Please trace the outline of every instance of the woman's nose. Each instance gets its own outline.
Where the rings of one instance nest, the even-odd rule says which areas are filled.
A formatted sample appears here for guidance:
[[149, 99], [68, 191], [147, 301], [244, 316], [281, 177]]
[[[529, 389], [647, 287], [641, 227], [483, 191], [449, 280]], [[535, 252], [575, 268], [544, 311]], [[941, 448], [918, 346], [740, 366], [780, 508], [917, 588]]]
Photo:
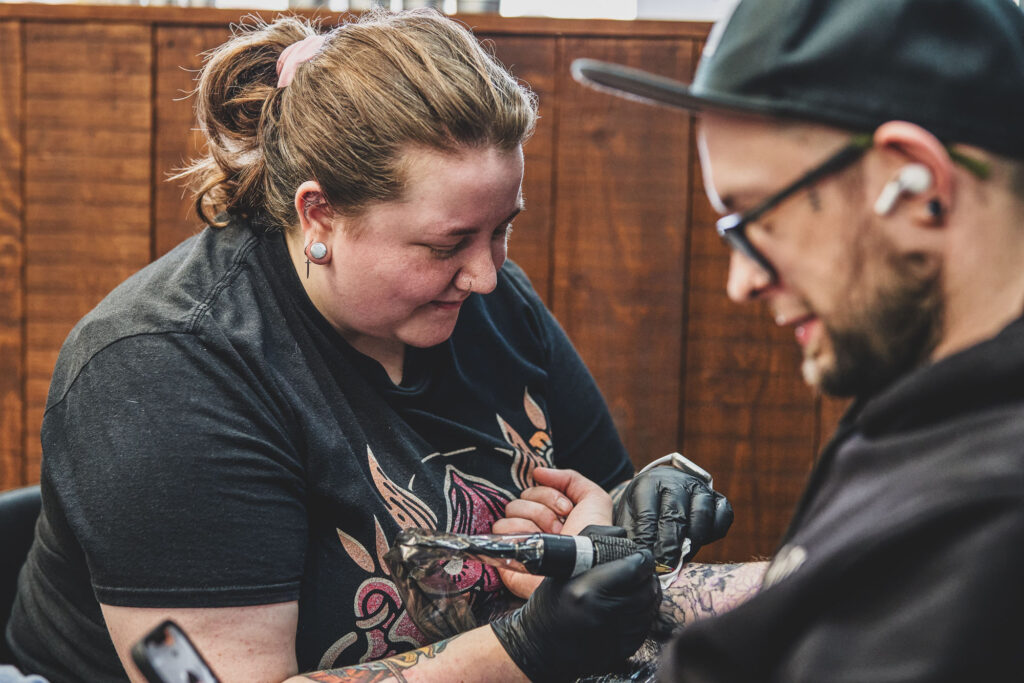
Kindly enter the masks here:
[[483, 294], [489, 293], [495, 289], [497, 284], [497, 270], [502, 264], [495, 261], [495, 254], [489, 249], [479, 249], [470, 257], [462, 267], [456, 277], [456, 287], [461, 290]]

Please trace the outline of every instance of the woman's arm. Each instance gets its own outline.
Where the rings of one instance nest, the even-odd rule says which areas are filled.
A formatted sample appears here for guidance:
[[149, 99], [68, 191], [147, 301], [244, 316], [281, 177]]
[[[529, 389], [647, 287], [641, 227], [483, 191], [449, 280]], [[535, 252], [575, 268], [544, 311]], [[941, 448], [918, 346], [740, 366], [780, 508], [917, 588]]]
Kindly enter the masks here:
[[[304, 675], [300, 679], [327, 681], [360, 680], [438, 681], [523, 681], [528, 676], [570, 680], [588, 673], [602, 672], [626, 659], [642, 643], [658, 610], [661, 592], [653, 573], [654, 562], [650, 552], [645, 551], [598, 566], [567, 580], [546, 579], [523, 607], [463, 635], [385, 660]], [[130, 647], [158, 622], [167, 618], [177, 620], [225, 683], [236, 681], [276, 683], [289, 677], [294, 683], [296, 667], [294, 634], [298, 613], [297, 602], [259, 607], [166, 610], [102, 606], [109, 630], [121, 660], [133, 681], [142, 681], [130, 658]]]
[[428, 646], [383, 660], [296, 676], [295, 636], [298, 613], [297, 601], [271, 605], [230, 608], [166, 609], [102, 606], [104, 617], [122, 664], [133, 683], [146, 683], [144, 678], [132, 661], [130, 648], [158, 623], [169, 617], [181, 626], [222, 682], [277, 683], [286, 679], [291, 683], [313, 680], [330, 682], [395, 680], [400, 681], [523, 681], [527, 680], [498, 641], [492, 629], [485, 626]]
[[437, 643], [382, 660], [300, 675], [288, 679], [285, 683], [304, 683], [310, 680], [326, 683], [392, 681], [463, 681], [467, 682], [506, 681], [513, 683], [528, 680], [506, 653], [489, 627], [480, 627]]

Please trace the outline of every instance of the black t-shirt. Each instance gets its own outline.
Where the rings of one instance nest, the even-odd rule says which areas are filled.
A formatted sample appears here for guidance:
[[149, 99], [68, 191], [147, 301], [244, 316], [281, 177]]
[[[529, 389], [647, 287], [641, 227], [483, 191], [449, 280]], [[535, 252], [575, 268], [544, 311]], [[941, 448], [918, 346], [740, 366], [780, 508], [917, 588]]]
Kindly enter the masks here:
[[[122, 284], [72, 330], [56, 365], [43, 424], [43, 514], [13, 616], [10, 643], [25, 667], [57, 681], [126, 680], [103, 623], [98, 603], [138, 607], [225, 607], [298, 600], [297, 656], [301, 670], [381, 658], [425, 644], [405, 610], [381, 556], [399, 529], [414, 526], [461, 532], [488, 532], [507, 502], [532, 482], [531, 469], [540, 463], [576, 469], [607, 488], [629, 477], [633, 471], [594, 380], [519, 268], [508, 262], [499, 274], [496, 292], [467, 299], [451, 339], [433, 348], [408, 350], [402, 385], [394, 385], [379, 364], [349, 347], [313, 307], [302, 288], [280, 235], [239, 223], [202, 232]], [[483, 616], [502, 587], [494, 569], [467, 562], [458, 578]]]
[[1024, 383], [1024, 321], [1018, 320], [992, 339], [907, 376], [876, 397], [852, 408], [823, 454], [759, 594], [732, 611], [687, 627], [665, 650], [659, 680], [688, 682], [769, 682], [1018, 681], [1024, 674], [1021, 616], [1024, 611]]

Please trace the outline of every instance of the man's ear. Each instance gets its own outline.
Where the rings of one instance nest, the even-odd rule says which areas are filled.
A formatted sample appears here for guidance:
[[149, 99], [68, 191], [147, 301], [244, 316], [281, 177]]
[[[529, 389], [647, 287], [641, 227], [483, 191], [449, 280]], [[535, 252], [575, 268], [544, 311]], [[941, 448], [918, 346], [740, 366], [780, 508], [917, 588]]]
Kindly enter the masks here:
[[299, 221], [304, 244], [308, 244], [314, 241], [324, 241], [332, 233], [334, 214], [324, 195], [320, 185], [314, 181], [305, 181], [297, 188], [294, 198], [294, 205]]
[[928, 181], [920, 192], [911, 182], [895, 201], [908, 203], [915, 223], [926, 226], [938, 226], [943, 224], [944, 218], [953, 207], [955, 180], [954, 164], [945, 147], [932, 133], [915, 124], [902, 121], [891, 121], [879, 126], [874, 135], [874, 147], [887, 155], [886, 166], [891, 177], [884, 191], [895, 191], [896, 186], [910, 170], [919, 171]]

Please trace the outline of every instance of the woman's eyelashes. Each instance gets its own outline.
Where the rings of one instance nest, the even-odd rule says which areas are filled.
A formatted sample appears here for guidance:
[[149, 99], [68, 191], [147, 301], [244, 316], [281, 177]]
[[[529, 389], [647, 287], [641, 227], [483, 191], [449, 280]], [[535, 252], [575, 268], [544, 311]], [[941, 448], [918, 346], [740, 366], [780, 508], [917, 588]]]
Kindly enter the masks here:
[[[442, 260], [452, 258], [463, 248], [468, 244], [471, 238], [466, 238], [453, 245], [448, 246], [444, 245], [426, 245], [434, 257]], [[513, 230], [512, 222], [510, 222], [495, 230], [492, 236], [492, 240], [501, 240], [507, 242], [511, 235]]]

